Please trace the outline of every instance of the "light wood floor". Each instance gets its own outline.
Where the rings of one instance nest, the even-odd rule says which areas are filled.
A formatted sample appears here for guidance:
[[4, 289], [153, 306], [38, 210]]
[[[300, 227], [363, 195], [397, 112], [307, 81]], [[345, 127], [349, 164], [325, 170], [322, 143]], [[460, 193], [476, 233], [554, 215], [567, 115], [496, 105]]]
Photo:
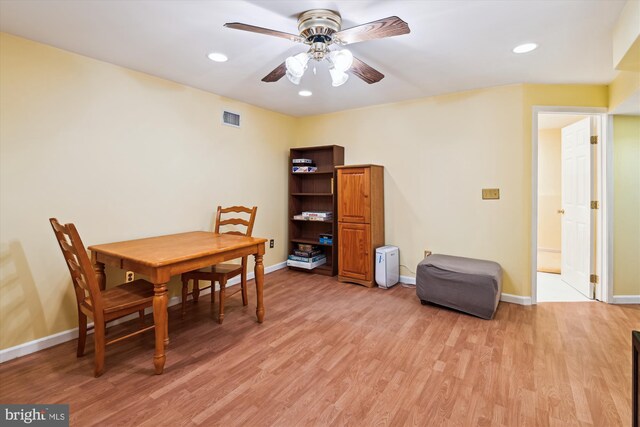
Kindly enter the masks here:
[[[640, 306], [613, 306], [601, 303], [544, 303], [532, 308], [501, 302], [495, 320], [487, 321], [434, 306], [421, 306], [413, 289], [397, 286], [388, 291], [338, 283], [336, 279], [282, 270], [266, 276], [265, 295], [266, 319], [262, 325], [255, 323], [255, 300], [250, 292], [250, 307], [242, 308], [239, 294], [230, 299], [223, 326], [212, 320], [207, 296], [197, 305], [190, 304], [187, 316], [181, 320], [178, 305], [170, 310], [171, 342], [164, 375], [153, 376], [153, 333], [107, 348], [106, 373], [96, 380], [92, 375], [92, 350], [83, 359], [76, 359], [74, 341], [0, 365], [0, 403], [70, 403], [72, 425], [222, 425], [226, 426], [377, 425], [528, 426], [629, 426], [631, 418], [631, 329], [640, 329]], [[93, 348], [90, 337], [86, 347]]]

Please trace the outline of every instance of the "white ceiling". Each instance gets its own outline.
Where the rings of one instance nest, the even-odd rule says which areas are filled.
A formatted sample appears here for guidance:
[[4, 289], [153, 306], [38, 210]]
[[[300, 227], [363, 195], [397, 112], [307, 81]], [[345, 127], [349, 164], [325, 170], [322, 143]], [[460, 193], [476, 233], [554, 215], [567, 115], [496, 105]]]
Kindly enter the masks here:
[[[0, 30], [273, 110], [297, 116], [314, 114], [479, 88], [519, 83], [608, 83], [613, 79], [611, 31], [625, 2], [616, 0], [537, 0], [359, 1], [245, 1], [49, 0], [0, 0]], [[344, 29], [395, 14], [409, 23], [411, 34], [350, 45], [354, 54], [387, 76], [378, 84], [369, 85], [353, 76], [342, 87], [332, 88], [325, 64], [319, 64], [317, 76], [308, 70], [298, 88], [284, 78], [276, 83], [264, 83], [259, 80], [281, 63], [289, 55], [305, 51], [305, 46], [275, 37], [224, 28], [224, 22], [241, 22], [297, 34], [296, 18], [299, 13], [312, 8], [326, 8], [340, 11]], [[525, 42], [536, 42], [541, 46], [530, 54], [514, 55], [511, 48]], [[206, 55], [212, 51], [225, 52], [230, 60], [223, 64], [211, 62]], [[296, 95], [299, 89], [310, 89], [314, 95], [306, 99]]]

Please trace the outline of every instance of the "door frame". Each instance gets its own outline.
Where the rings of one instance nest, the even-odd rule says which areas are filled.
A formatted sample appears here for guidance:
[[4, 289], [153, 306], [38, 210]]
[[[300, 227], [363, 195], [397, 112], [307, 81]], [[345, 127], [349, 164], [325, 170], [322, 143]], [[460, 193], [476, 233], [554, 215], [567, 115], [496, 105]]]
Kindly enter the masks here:
[[595, 299], [601, 301], [609, 303], [613, 301], [612, 293], [613, 271], [613, 211], [613, 177], [612, 116], [607, 113], [607, 108], [597, 107], [532, 106], [532, 164], [531, 235], [531, 257], [530, 262], [531, 304], [537, 304], [537, 283], [538, 209], [538, 113], [544, 113], [577, 114], [600, 117], [600, 125], [599, 140], [596, 146], [596, 164], [595, 173], [598, 178], [595, 188], [598, 195], [600, 205], [595, 214], [596, 228], [599, 232], [596, 240], [595, 257], [595, 271], [599, 276], [599, 282], [596, 288]]

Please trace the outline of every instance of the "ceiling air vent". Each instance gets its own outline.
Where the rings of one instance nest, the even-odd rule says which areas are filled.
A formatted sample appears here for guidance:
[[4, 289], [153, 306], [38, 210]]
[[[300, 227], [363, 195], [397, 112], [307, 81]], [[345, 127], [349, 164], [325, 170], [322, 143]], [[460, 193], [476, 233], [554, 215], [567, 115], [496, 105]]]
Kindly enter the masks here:
[[227, 111], [223, 111], [223, 124], [236, 127], [240, 127], [240, 116], [239, 114]]

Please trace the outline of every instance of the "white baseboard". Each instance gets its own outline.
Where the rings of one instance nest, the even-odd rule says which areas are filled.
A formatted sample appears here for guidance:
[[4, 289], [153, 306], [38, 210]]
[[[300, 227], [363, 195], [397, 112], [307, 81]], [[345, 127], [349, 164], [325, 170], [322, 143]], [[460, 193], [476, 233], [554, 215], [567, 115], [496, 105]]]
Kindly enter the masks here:
[[640, 304], [640, 295], [614, 295], [613, 298], [613, 304]]
[[415, 277], [407, 276], [400, 276], [400, 283], [415, 285], [416, 283], [416, 279]]
[[[44, 337], [6, 349], [0, 350], [0, 363], [1, 363], [39, 351], [62, 343], [76, 339], [78, 336], [78, 328], [74, 328]], [[265, 268], [265, 275], [286, 267], [286, 261]], [[138, 318], [136, 313], [119, 319], [109, 324], [109, 326], [114, 326], [132, 319]], [[181, 296], [175, 296], [169, 299], [168, 305], [171, 306], [181, 303]], [[235, 277], [227, 282], [227, 286], [233, 286], [240, 283], [240, 277]], [[255, 276], [253, 272], [249, 272], [247, 276], [248, 280], [252, 280]], [[210, 293], [212, 289], [206, 289], [199, 295], [205, 295]], [[151, 313], [152, 309], [148, 308], [144, 311], [148, 314]]]
[[522, 296], [504, 293], [502, 293], [500, 299], [500, 301], [517, 304], [528, 306], [526, 305], [531, 305], [531, 297], [527, 296]]

